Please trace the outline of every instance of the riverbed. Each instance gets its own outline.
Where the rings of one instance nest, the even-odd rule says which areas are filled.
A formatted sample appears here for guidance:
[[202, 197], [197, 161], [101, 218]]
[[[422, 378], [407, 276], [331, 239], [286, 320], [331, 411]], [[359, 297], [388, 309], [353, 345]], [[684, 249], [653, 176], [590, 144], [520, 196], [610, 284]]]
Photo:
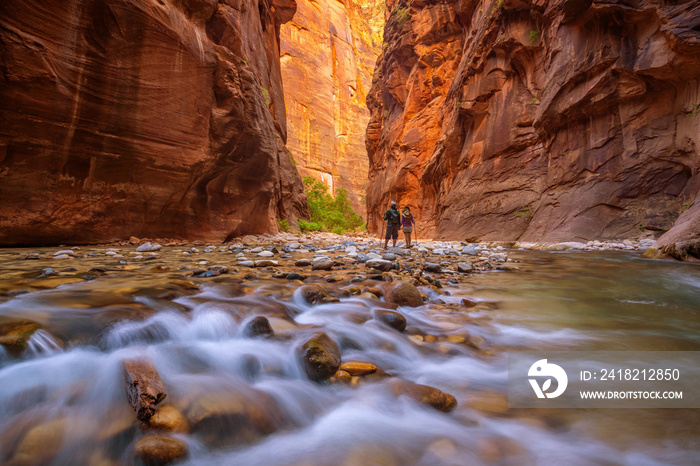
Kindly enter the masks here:
[[[0, 326], [24, 325], [27, 342], [0, 348], [0, 460], [4, 464], [139, 464], [136, 447], [145, 437], [166, 436], [184, 445], [180, 464], [390, 465], [693, 464], [700, 462], [700, 414], [697, 409], [512, 409], [507, 406], [507, 353], [512, 351], [533, 350], [599, 351], [700, 351], [700, 268], [694, 264], [645, 259], [637, 252], [558, 252], [495, 249], [484, 263], [474, 256], [413, 252], [395, 257], [398, 267], [382, 273], [357, 263], [357, 255], [377, 249], [377, 244], [302, 245], [283, 251], [290, 244], [267, 239], [255, 245], [172, 245], [138, 254], [135, 246], [82, 247], [61, 261], [52, 257], [60, 248], [0, 249]], [[125, 389], [124, 362], [128, 360], [148, 360], [157, 371], [168, 394], [156, 409], [171, 416], [159, 425], [138, 421]], [[344, 362], [367, 362], [378, 369], [371, 374], [312, 382], [298, 350], [311, 336], [324, 332], [336, 344]], [[457, 406], [441, 407], [396, 389], [401, 383], [420, 384], [454, 396]], [[399, 279], [412, 280], [425, 302], [420, 306], [395, 305], [384, 296]], [[378, 311], [394, 311], [406, 318], [406, 329], [397, 329], [378, 318]], [[297, 261], [322, 255], [335, 261], [329, 270], [313, 270]], [[264, 315], [274, 335], [250, 335], [250, 321]], [[330, 298], [312, 303], [299, 291], [306, 285], [318, 285]], [[242, 267], [243, 259], [259, 260], [257, 246], [277, 264]], [[420, 272], [426, 262], [442, 264], [443, 272]], [[459, 273], [456, 263], [474, 263], [474, 272]]]

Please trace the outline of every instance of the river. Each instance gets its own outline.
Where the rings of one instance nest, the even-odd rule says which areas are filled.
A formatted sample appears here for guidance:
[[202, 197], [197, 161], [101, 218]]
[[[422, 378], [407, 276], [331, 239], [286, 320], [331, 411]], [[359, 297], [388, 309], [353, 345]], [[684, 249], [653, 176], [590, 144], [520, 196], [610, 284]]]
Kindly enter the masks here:
[[[96, 254], [69, 260], [19, 260], [35, 250], [0, 249], [0, 326], [26, 325], [34, 332], [20, 352], [0, 349], [0, 458], [1, 464], [110, 465], [134, 464], [133, 445], [150, 432], [137, 421], [124, 389], [123, 360], [146, 357], [155, 366], [168, 393], [163, 405], [181, 422], [171, 435], [188, 445], [182, 464], [311, 465], [551, 465], [688, 465], [700, 463], [700, 414], [698, 409], [509, 409], [507, 403], [507, 353], [520, 350], [615, 351], [700, 351], [700, 268], [695, 264], [643, 259], [638, 253], [618, 252], [593, 253], [508, 251], [521, 270], [476, 274], [457, 284], [443, 286], [444, 295], [428, 287], [419, 287], [430, 299], [423, 307], [398, 307], [409, 323], [406, 332], [401, 333], [371, 317], [382, 305], [367, 297], [352, 295], [333, 303], [310, 305], [298, 295], [299, 282], [268, 278], [258, 273], [192, 279], [182, 267], [183, 248], [170, 248], [152, 259], [121, 261]], [[310, 333], [322, 330], [338, 344], [344, 361], [370, 361], [388, 375], [355, 379], [355, 384], [311, 382], [299, 362], [298, 348]], [[390, 381], [398, 378], [434, 387], [456, 396], [458, 406], [447, 414], [392, 392]], [[244, 331], [245, 324], [255, 315], [266, 315], [276, 332], [274, 338], [251, 338]], [[230, 263], [232, 257], [223, 249], [208, 263]], [[359, 283], [337, 282], [334, 287], [363, 286]], [[36, 278], [49, 266], [56, 274]], [[463, 297], [477, 303], [472, 307], [461, 306]], [[200, 255], [183, 264], [195, 266]]]

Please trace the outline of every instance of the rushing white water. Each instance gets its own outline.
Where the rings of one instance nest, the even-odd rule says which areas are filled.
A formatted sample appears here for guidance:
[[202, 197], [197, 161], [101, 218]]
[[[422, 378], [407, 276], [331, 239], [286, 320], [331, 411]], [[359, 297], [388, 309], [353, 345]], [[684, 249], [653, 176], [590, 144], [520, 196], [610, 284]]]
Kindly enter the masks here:
[[[0, 461], [35, 464], [132, 464], [132, 445], [142, 436], [124, 389], [123, 361], [136, 358], [151, 360], [169, 393], [163, 404], [177, 407], [194, 427], [189, 433], [173, 434], [187, 443], [189, 450], [185, 465], [233, 464], [262, 465], [278, 464], [351, 465], [369, 464], [472, 465], [512, 464], [627, 465], [693, 464], [700, 457], [698, 416], [693, 413], [658, 413], [630, 410], [624, 414], [575, 410], [508, 410], [504, 405], [507, 381], [505, 350], [531, 348], [580, 349], [615, 347], [622, 338], [632, 348], [646, 335], [648, 346], [660, 344], [686, 349], [697, 341], [698, 316], [683, 303], [697, 304], [697, 289], [690, 287], [689, 296], [668, 296], [662, 282], [659, 294], [648, 291], [642, 280], [617, 291], [589, 288], [584, 295], [564, 277], [569, 271], [580, 282], [578, 258], [557, 257], [561, 272], [547, 281], [548, 268], [527, 274], [481, 276], [470, 287], [454, 287], [439, 298], [450, 305], [469, 295], [496, 305], [458, 312], [434, 303], [417, 308], [398, 307], [415, 333], [437, 335], [467, 334], [484, 338], [488, 346], [484, 351], [442, 339], [434, 343], [421, 342], [374, 319], [378, 302], [356, 297], [342, 298], [340, 302], [310, 306], [291, 287], [265, 284], [243, 294], [213, 285], [133, 318], [108, 320], [96, 333], [95, 319], [110, 310], [125, 311], [124, 302], [108, 308], [98, 299], [92, 308], [79, 306], [81, 284], [28, 294], [0, 304], [1, 315], [14, 316], [19, 308], [35, 310], [26, 316], [42, 322], [46, 329], [33, 333], [25, 357], [13, 358], [0, 348]], [[297, 348], [316, 331], [323, 331], [337, 343], [344, 361], [369, 361], [393, 377], [439, 388], [456, 396], [459, 407], [445, 414], [393, 392], [387, 378], [354, 385], [311, 383], [301, 365]], [[269, 315], [277, 337], [246, 337], [245, 328], [252, 315]], [[589, 259], [590, 283], [607, 282], [609, 269], [595, 270], [596, 259]], [[653, 336], [643, 318], [630, 324], [628, 305], [655, 320]], [[200, 413], [212, 409], [224, 412], [206, 425]], [[659, 307], [618, 300], [625, 293], [624, 301], [647, 301], [650, 294]], [[688, 276], [679, 283], [692, 282], [700, 272], [683, 268]], [[658, 309], [676, 308], [676, 315], [657, 316]], [[686, 333], [676, 333], [677, 319], [686, 320]], [[156, 302], [152, 298], [140, 297], [134, 301], [141, 306]], [[63, 351], [53, 335], [69, 338]], [[665, 269], [664, 263], [643, 266]], [[634, 268], [634, 260], [622, 264]]]

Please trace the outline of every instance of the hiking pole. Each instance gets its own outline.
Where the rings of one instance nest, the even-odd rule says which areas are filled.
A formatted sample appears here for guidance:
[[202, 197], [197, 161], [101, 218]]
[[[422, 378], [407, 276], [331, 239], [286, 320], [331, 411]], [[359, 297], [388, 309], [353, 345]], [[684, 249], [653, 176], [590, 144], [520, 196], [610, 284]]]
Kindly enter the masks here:
[[382, 221], [382, 226], [380, 232], [380, 245], [383, 238], [382, 238], [384, 231], [384, 218]]

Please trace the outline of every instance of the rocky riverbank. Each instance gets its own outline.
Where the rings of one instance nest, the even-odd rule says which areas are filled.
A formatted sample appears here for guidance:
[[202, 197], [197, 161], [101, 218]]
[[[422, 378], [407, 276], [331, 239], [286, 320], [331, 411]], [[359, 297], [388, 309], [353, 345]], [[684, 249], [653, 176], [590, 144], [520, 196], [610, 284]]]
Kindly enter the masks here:
[[[579, 287], [582, 269], [588, 273], [596, 254], [552, 254], [518, 250], [518, 244], [421, 241], [412, 248], [383, 248], [383, 241], [365, 236], [285, 235], [240, 237], [227, 244], [182, 243], [131, 238], [131, 242], [100, 246], [0, 249], [0, 404], [0, 463], [13, 465], [46, 463], [123, 465], [136, 463], [239, 464], [463, 464], [466, 457], [476, 464], [499, 464], [516, 458], [519, 464], [535, 464], [540, 456], [515, 432], [521, 426], [549, 439], [557, 439], [561, 428], [572, 429], [576, 418], [561, 412], [532, 413], [509, 409], [504, 385], [505, 351], [537, 347], [540, 341], [567, 349], [576, 331], [545, 332], [504, 324], [504, 315], [522, 321], [534, 319], [554, 320], [567, 311], [586, 320], [586, 307], [566, 311], [578, 302], [567, 295], [553, 301], [567, 303], [553, 312], [538, 299], [531, 309], [508, 301], [547, 292], [542, 275], [571, 276], [574, 284], [558, 283], [554, 293]], [[550, 249], [643, 248], [643, 242], [602, 245], [558, 244]], [[614, 267], [615, 282], [619, 274], [618, 257], [639, 257], [626, 254], [600, 254], [617, 258], [598, 267]], [[503, 289], [496, 295], [482, 292], [485, 283]], [[572, 262], [567, 270], [556, 264], [564, 258]]]

